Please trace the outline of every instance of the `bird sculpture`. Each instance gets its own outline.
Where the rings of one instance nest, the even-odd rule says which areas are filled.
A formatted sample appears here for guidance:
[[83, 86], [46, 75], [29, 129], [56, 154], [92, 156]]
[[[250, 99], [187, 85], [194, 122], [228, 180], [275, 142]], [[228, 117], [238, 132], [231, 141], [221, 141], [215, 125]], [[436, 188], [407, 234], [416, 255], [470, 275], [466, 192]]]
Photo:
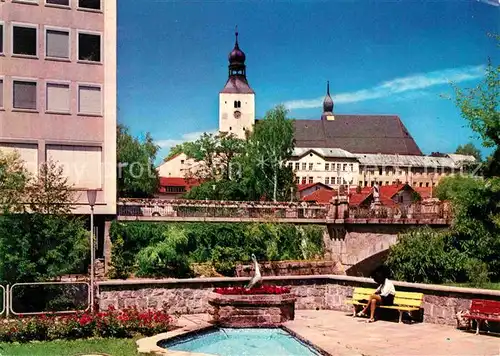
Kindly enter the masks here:
[[262, 281], [262, 277], [260, 272], [259, 265], [256, 258], [255, 254], [253, 254], [252, 253], [251, 258], [254, 264], [254, 275], [246, 287], [248, 289], [250, 289], [261, 282]]

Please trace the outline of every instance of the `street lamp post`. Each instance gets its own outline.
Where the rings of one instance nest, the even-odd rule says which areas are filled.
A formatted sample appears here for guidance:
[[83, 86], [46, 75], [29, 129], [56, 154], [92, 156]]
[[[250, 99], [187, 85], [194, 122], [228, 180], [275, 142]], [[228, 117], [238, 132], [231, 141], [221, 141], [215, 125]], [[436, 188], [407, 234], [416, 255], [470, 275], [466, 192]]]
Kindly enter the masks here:
[[91, 304], [90, 306], [92, 314], [94, 311], [94, 265], [95, 255], [94, 257], [95, 252], [94, 245], [94, 206], [96, 202], [97, 190], [87, 190], [87, 196], [88, 202], [90, 206], [91, 211], [90, 220], [90, 253], [91, 251], [90, 259], [91, 257], [90, 266], [91, 270], [90, 277], [90, 294]]

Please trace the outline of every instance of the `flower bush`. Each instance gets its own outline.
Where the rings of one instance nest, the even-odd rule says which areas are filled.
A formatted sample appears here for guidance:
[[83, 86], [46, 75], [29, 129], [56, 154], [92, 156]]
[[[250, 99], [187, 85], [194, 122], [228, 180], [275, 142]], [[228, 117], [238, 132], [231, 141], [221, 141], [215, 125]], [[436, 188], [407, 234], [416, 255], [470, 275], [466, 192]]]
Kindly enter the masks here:
[[101, 337], [125, 338], [140, 335], [148, 336], [164, 332], [172, 328], [173, 320], [164, 310], [152, 310], [140, 311], [135, 308], [127, 308], [120, 310], [116, 310], [111, 306], [106, 311], [93, 314], [87, 312], [63, 315], [45, 315], [25, 317], [0, 322], [0, 342], [23, 342], [62, 339], [72, 339], [87, 338], [96, 336]]
[[215, 288], [214, 292], [219, 294], [226, 295], [243, 295], [266, 294], [274, 294], [276, 295], [290, 293], [290, 289], [286, 287], [270, 285], [265, 285], [249, 289], [242, 287], [237, 287]]

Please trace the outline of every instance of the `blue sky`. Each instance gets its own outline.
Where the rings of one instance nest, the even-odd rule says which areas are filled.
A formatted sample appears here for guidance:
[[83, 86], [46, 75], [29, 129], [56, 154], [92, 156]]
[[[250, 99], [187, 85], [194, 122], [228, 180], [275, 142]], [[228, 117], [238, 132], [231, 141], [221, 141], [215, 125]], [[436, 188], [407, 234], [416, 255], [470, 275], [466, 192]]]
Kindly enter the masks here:
[[165, 155], [173, 144], [195, 138], [202, 132], [216, 130], [218, 126], [218, 94], [227, 80], [227, 56], [234, 44], [234, 25], [238, 25], [241, 47], [247, 55], [247, 77], [256, 94], [256, 109], [258, 118], [275, 105], [283, 103], [290, 108], [290, 117], [298, 119], [319, 119], [327, 79], [329, 80], [337, 114], [398, 114], [423, 151], [453, 152], [458, 145], [471, 141], [472, 133], [451, 100], [444, 98], [451, 95], [449, 80], [455, 81], [462, 87], [473, 87], [482, 76], [488, 56], [498, 64], [500, 54], [495, 42], [486, 33], [500, 33], [500, 7], [473, 0], [425, 1], [280, 1], [189, 1], [141, 0], [141, 7], [136, 0], [119, 0], [118, 23], [118, 89], [119, 121], [129, 126], [134, 134], [142, 135], [149, 130], [161, 146], [160, 156]]

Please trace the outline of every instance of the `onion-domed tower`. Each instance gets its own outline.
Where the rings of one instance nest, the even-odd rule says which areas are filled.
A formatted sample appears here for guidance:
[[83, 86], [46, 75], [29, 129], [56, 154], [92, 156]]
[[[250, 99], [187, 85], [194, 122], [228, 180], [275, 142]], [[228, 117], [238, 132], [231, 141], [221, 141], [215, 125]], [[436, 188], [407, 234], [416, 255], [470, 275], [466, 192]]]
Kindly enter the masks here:
[[329, 85], [329, 81], [327, 81], [327, 93], [324, 99], [323, 104], [323, 113], [321, 117], [322, 120], [334, 120], [333, 110], [334, 106], [334, 104], [333, 100], [330, 95]]
[[219, 94], [219, 131], [231, 133], [240, 138], [245, 138], [248, 131], [251, 131], [255, 122], [255, 94], [249, 85], [246, 76], [245, 54], [239, 47], [237, 29], [235, 35], [235, 44], [233, 49], [229, 54], [228, 58], [229, 64], [229, 76], [226, 84]]

